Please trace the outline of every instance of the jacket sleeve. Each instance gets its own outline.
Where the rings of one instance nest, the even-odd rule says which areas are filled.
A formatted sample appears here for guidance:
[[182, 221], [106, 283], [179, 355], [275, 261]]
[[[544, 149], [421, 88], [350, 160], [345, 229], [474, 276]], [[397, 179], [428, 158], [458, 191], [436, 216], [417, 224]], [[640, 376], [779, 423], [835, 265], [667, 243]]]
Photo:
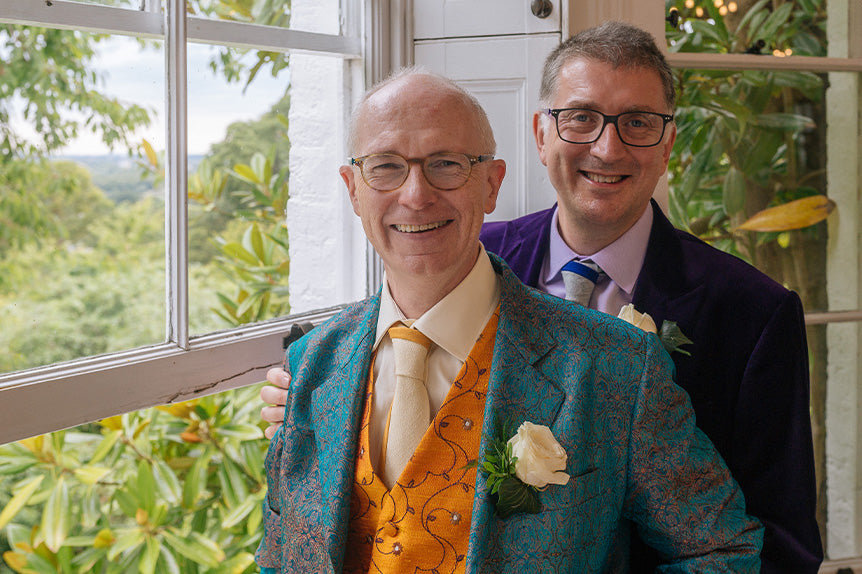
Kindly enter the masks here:
[[665, 564], [656, 571], [664, 574], [725, 572], [744, 573], [759, 573], [763, 529], [758, 520], [746, 514], [744, 496], [721, 457], [707, 437], [696, 427], [694, 414], [687, 394], [671, 380], [671, 359], [652, 335], [640, 384], [639, 395], [634, 411], [629, 445], [625, 515], [636, 523], [642, 540], [659, 551]]
[[747, 496], [750, 512], [758, 516], [766, 528], [763, 556], [763, 574], [775, 574], [792, 571], [802, 574], [816, 574], [823, 555], [819, 531], [816, 521], [816, 487], [811, 426], [809, 410], [809, 381], [808, 352], [802, 307], [797, 294], [788, 292], [765, 326], [746, 364], [734, 415], [734, 454], [730, 461], [731, 469]]

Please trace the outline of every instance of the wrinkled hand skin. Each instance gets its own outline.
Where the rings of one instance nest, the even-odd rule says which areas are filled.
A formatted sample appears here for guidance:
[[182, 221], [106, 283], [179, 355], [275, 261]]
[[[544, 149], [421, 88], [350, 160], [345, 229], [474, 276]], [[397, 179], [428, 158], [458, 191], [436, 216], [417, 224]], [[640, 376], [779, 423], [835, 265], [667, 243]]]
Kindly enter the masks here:
[[270, 369], [267, 373], [267, 381], [270, 385], [265, 386], [261, 389], [260, 396], [261, 400], [271, 406], [266, 406], [261, 409], [261, 418], [266, 422], [271, 424], [265, 430], [265, 435], [267, 439], [271, 439], [275, 434], [279, 426], [283, 423], [284, 413], [284, 407], [286, 403], [290, 378], [289, 374], [282, 368], [278, 367]]

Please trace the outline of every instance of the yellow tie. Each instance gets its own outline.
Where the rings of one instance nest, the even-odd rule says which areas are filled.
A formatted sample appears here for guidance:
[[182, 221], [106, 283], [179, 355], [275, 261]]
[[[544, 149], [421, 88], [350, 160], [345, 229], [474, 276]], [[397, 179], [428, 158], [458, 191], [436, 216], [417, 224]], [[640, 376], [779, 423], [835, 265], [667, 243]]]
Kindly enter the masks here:
[[418, 445], [431, 422], [430, 405], [427, 389], [425, 383], [427, 354], [433, 342], [418, 330], [403, 326], [399, 323], [387, 330], [393, 345], [396, 383], [394, 397], [390, 409], [388, 425], [384, 440], [383, 461], [383, 479], [390, 487], [394, 485]]

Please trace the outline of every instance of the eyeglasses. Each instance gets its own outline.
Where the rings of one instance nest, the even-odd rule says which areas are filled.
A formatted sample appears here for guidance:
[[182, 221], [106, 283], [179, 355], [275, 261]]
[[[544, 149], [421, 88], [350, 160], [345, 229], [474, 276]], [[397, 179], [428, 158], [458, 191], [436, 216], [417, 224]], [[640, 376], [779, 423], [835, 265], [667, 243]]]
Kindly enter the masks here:
[[475, 164], [493, 159], [495, 157], [489, 154], [476, 156], [467, 154], [451, 152], [441, 152], [422, 158], [408, 159], [396, 154], [388, 153], [373, 154], [350, 159], [350, 164], [358, 166], [366, 184], [378, 191], [392, 191], [398, 189], [408, 178], [411, 162], [421, 163], [423, 173], [428, 182], [434, 187], [441, 190], [453, 190], [465, 185]]
[[564, 141], [577, 144], [585, 144], [597, 141], [609, 123], [614, 125], [620, 139], [624, 144], [635, 147], [651, 147], [660, 143], [663, 137], [666, 125], [673, 120], [675, 116], [650, 112], [627, 112], [616, 115], [607, 115], [592, 109], [582, 108], [565, 108], [561, 109], [545, 109], [544, 112], [555, 118], [558, 135]]

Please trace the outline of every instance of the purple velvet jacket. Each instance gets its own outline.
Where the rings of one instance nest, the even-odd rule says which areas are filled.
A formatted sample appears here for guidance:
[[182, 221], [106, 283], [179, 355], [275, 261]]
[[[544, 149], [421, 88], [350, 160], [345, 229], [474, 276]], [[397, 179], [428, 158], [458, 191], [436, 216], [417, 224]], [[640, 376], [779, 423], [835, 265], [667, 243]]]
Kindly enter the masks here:
[[[809, 407], [808, 353], [800, 298], [743, 261], [714, 248], [691, 235], [675, 229], [653, 201], [654, 218], [645, 260], [633, 293], [634, 308], [650, 314], [658, 326], [665, 320], [675, 321], [693, 343], [684, 347], [692, 356], [673, 353], [677, 383], [689, 393], [700, 428], [711, 438], [742, 488], [749, 513], [759, 518], [765, 526], [762, 560], [762, 573], [817, 573], [823, 554], [815, 513], [816, 493]], [[480, 238], [487, 250], [502, 257], [525, 284], [536, 286], [548, 244], [553, 208], [507, 222], [485, 223]], [[639, 544], [632, 551], [642, 559], [632, 561], [633, 572], [652, 572], [656, 560], [651, 550]]]

